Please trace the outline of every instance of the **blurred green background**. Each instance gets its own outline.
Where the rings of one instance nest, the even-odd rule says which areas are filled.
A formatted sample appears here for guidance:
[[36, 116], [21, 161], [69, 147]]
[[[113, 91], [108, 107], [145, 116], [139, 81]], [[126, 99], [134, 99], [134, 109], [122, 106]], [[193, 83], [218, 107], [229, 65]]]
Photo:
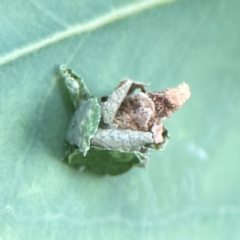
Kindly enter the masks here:
[[[134, 239], [205, 240], [240, 239], [240, 153], [239, 148], [240, 136], [240, 81], [240, 0], [180, 0], [176, 2], [162, 5], [160, 1], [101, 0], [97, 1], [18, 0], [11, 2], [3, 0], [0, 5], [0, 175], [0, 240], [31, 239]], [[102, 177], [86, 172], [79, 172], [60, 162], [64, 152], [64, 140], [68, 125], [74, 110], [70, 102], [68, 94], [62, 82], [56, 76], [55, 65], [66, 64], [83, 77], [93, 94], [99, 97], [110, 93], [120, 79], [126, 76], [137, 81], [151, 82], [150, 90], [159, 90], [177, 85], [184, 81], [190, 85], [192, 95], [189, 101], [177, 112], [164, 122], [171, 135], [171, 140], [164, 152], [153, 152], [148, 169], [134, 168], [125, 174], [115, 177], [106, 176]], [[66, 34], [68, 30], [81, 24], [86, 28], [86, 32]], [[101, 16], [110, 16], [109, 21], [104, 22]], [[95, 20], [95, 30], [88, 24]], [[59, 33], [63, 33], [64, 39], [59, 38]], [[144, 3], [145, 9], [138, 8]], [[48, 40], [52, 41], [51, 45], [46, 44]], [[106, 24], [101, 27], [101, 21]]]

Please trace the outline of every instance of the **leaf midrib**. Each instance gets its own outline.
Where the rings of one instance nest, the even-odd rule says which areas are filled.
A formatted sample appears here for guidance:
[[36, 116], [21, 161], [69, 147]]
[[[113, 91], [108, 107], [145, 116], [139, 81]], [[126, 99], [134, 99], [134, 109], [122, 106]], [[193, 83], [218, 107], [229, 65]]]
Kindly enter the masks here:
[[45, 47], [58, 42], [76, 35], [78, 35], [95, 30], [113, 22], [133, 15], [141, 12], [148, 9], [161, 5], [165, 3], [173, 2], [175, 0], [152, 0], [150, 1], [143, 1], [139, 3], [136, 3], [122, 7], [111, 12], [98, 17], [95, 19], [85, 23], [74, 26], [49, 36], [37, 42], [28, 45], [22, 48], [17, 49], [2, 56], [0, 56], [0, 66], [16, 60], [17, 59], [24, 56], [37, 51]]

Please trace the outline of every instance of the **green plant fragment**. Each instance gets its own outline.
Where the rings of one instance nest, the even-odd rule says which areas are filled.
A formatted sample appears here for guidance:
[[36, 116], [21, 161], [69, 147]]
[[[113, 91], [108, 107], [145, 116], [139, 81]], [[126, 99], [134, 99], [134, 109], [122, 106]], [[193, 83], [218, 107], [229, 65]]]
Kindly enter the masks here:
[[[174, 88], [169, 88], [159, 92], [148, 92], [145, 88], [145, 84], [140, 82], [136, 82], [129, 79], [123, 79], [109, 96], [102, 98], [101, 105], [99, 105], [97, 99], [92, 96], [81, 78], [75, 74], [63, 64], [60, 69], [73, 103], [76, 109], [75, 113], [70, 123], [66, 138], [68, 146], [64, 159], [71, 165], [81, 167], [83, 166], [92, 171], [99, 174], [106, 174], [115, 175], [123, 173], [127, 171], [133, 166], [146, 167], [149, 160], [148, 150], [152, 149], [157, 150], [164, 150], [169, 138], [169, 134], [162, 124], [162, 120], [176, 110], [180, 108], [185, 101], [190, 97], [189, 85], [183, 83]], [[133, 93], [137, 89], [141, 89], [139, 93]]]
[[92, 94], [90, 92], [84, 82], [82, 78], [78, 77], [72, 70], [63, 65], [60, 66], [60, 71], [62, 75], [64, 78], [66, 86], [70, 94], [71, 99], [75, 107], [78, 108], [82, 103], [90, 98], [93, 98]]
[[85, 156], [90, 147], [90, 141], [96, 132], [98, 128], [98, 126], [100, 119], [100, 107], [98, 103], [96, 98], [92, 98], [85, 101], [79, 106], [74, 115], [70, 123], [66, 138], [68, 142], [72, 145], [76, 145], [83, 154]]
[[68, 155], [67, 160], [69, 164], [81, 167], [84, 166], [88, 169], [98, 174], [105, 174], [116, 175], [121, 174], [127, 171], [135, 165], [144, 165], [147, 160], [148, 160], [148, 156], [139, 152], [123, 151], [116, 150], [97, 147], [91, 147], [85, 157], [82, 152], [78, 148], [72, 153]]

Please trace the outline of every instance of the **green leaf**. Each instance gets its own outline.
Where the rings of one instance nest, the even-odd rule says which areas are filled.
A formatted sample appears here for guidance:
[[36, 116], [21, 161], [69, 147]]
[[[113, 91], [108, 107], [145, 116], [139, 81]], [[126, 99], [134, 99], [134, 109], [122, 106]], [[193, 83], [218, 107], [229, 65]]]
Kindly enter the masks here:
[[[239, 205], [240, 201], [239, 170], [240, 166], [239, 141], [240, 132], [239, 128], [240, 110], [239, 92], [240, 86], [240, 47], [239, 42], [240, 0], [213, 0], [209, 1], [181, 0], [168, 4], [160, 0], [126, 0], [96, 1], [16, 0], [12, 1], [2, 0], [0, 6], [0, 168], [0, 240], [74, 239], [109, 239], [113, 240], [126, 239], [171, 239], [240, 240]], [[171, 135], [171, 140], [164, 151], [152, 151], [150, 162], [147, 169], [133, 168], [125, 174], [117, 176], [99, 176], [88, 171], [79, 172], [75, 168], [63, 163], [65, 139], [68, 127], [75, 110], [58, 69], [63, 63], [76, 71], [85, 81], [92, 95], [97, 97], [108, 96], [120, 80], [125, 77], [138, 81], [151, 84], [148, 89], [153, 91], [175, 86], [182, 82], [188, 83], [192, 93], [190, 100], [180, 110], [164, 121], [164, 125]]]
[[61, 65], [59, 69], [64, 79], [65, 84], [68, 89], [70, 96], [75, 107], [78, 108], [83, 104], [83, 102], [88, 100], [88, 99], [93, 97], [91, 93], [89, 91], [86, 85], [83, 80], [74, 73], [73, 72], [72, 70], [67, 68], [65, 65]]
[[87, 152], [90, 147], [90, 141], [94, 134], [96, 133], [100, 119], [100, 107], [98, 103], [96, 98], [91, 98], [81, 104], [76, 111], [70, 123], [66, 138], [68, 142], [72, 145], [74, 145], [78, 146], [80, 150], [83, 154], [85, 156]]
[[117, 175], [125, 172], [129, 170], [132, 166], [144, 164], [146, 160], [146, 156], [138, 152], [127, 152], [96, 147], [91, 147], [86, 156], [84, 156], [82, 152], [77, 148], [72, 154], [70, 154], [67, 160], [70, 164], [77, 166], [86, 166], [87, 169], [98, 174], [104, 174]]

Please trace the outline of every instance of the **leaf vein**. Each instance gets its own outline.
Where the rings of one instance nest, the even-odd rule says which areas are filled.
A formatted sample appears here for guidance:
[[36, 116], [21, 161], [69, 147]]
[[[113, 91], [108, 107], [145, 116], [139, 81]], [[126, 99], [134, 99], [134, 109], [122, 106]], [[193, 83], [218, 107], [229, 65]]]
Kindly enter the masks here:
[[78, 35], [95, 30], [113, 22], [130, 16], [139, 13], [143, 11], [157, 6], [166, 3], [174, 1], [175, 0], [152, 0], [148, 1], [144, 1], [116, 9], [112, 12], [106, 14], [88, 22], [87, 23], [79, 24], [73, 27], [71, 27], [63, 31], [56, 33], [41, 40], [19, 49], [17, 49], [0, 57], [0, 66], [8, 63], [14, 61], [19, 58], [37, 51], [45, 47], [58, 42], [76, 35]]

